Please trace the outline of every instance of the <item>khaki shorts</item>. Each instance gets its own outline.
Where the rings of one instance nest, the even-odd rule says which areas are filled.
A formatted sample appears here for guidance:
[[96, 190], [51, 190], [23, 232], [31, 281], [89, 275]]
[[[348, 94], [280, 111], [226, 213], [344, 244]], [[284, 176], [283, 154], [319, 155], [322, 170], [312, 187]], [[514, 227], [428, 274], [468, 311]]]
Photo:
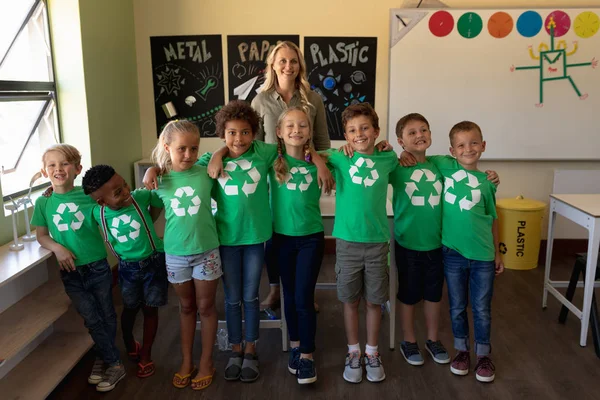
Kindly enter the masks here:
[[388, 299], [389, 280], [388, 271], [388, 261], [389, 243], [367, 243], [351, 242], [336, 238], [336, 263], [335, 267], [336, 275], [338, 299], [345, 303], [351, 303], [356, 301], [364, 294], [365, 299], [372, 304], [384, 304]]

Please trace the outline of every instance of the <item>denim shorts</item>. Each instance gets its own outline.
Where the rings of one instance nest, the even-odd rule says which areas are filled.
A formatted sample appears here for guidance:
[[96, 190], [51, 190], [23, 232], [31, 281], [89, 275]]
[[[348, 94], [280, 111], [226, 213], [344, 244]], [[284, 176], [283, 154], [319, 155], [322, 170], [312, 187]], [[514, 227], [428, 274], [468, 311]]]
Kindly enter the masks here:
[[338, 299], [345, 303], [353, 303], [363, 295], [367, 301], [373, 304], [384, 304], [388, 299], [389, 280], [388, 275], [388, 261], [389, 243], [365, 243], [351, 242], [336, 238], [336, 266], [335, 264]]
[[158, 251], [145, 259], [137, 262], [119, 261], [119, 280], [124, 306], [126, 308], [137, 308], [143, 305], [150, 307], [159, 307], [167, 304], [168, 290], [168, 284], [164, 253]]
[[192, 279], [210, 281], [220, 278], [223, 275], [221, 257], [220, 258], [219, 247], [199, 254], [184, 256], [179, 256], [166, 254], [166, 260], [168, 279], [170, 283], [175, 284], [187, 282]]
[[418, 251], [405, 248], [395, 242], [395, 258], [398, 271], [398, 292], [397, 297], [400, 302], [407, 305], [413, 305], [423, 300], [431, 302], [438, 302], [441, 300], [444, 281], [444, 270], [442, 252], [441, 248], [428, 251]]

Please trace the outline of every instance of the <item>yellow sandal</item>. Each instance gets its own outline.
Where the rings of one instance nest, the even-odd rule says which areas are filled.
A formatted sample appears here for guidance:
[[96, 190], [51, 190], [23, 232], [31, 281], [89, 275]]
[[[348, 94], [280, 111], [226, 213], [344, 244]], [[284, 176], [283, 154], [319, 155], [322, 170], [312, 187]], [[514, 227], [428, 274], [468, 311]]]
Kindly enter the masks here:
[[191, 380], [191, 376], [196, 372], [196, 367], [194, 366], [191, 372], [183, 376], [178, 373], [175, 373], [172, 380], [172, 384], [177, 388], [184, 388], [190, 385]]
[[[202, 390], [206, 388], [211, 385], [216, 370], [214, 367], [211, 374], [206, 376], [194, 379], [191, 380], [193, 390]], [[199, 386], [194, 386], [195, 384]]]

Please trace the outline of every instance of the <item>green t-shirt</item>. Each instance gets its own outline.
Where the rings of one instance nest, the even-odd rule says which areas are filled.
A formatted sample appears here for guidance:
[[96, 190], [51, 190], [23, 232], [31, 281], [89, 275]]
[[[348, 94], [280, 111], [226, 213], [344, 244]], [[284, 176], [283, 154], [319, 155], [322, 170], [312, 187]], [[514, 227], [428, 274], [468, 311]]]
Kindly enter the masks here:
[[468, 259], [482, 261], [493, 261], [495, 257], [495, 249], [492, 231], [493, 220], [497, 217], [495, 205], [495, 199], [496, 187], [487, 179], [487, 175], [483, 172], [466, 170], [453, 158], [449, 156], [434, 156], [426, 158], [437, 166], [444, 179], [442, 238], [443, 245], [455, 250]]
[[273, 217], [273, 231], [279, 234], [291, 236], [302, 236], [324, 231], [319, 203], [321, 194], [317, 179], [317, 168], [314, 164], [299, 160], [285, 154], [284, 157], [288, 165], [288, 173], [283, 183], [279, 184], [274, 170], [270, 168], [269, 175], [272, 213]]
[[53, 240], [73, 253], [75, 257], [75, 266], [80, 266], [104, 259], [107, 255], [105, 246], [97, 224], [92, 214], [93, 210], [97, 203], [90, 197], [85, 195], [81, 187], [76, 187], [65, 194], [52, 193], [50, 197], [40, 197], [36, 200], [34, 212], [31, 221], [32, 225], [47, 228]]
[[433, 163], [429, 162], [423, 162], [411, 167], [397, 166], [390, 176], [390, 183], [393, 189], [394, 227], [395, 239], [400, 245], [408, 249], [418, 251], [430, 251], [441, 247], [442, 223], [442, 204], [441, 199], [443, 190], [442, 177]]
[[[122, 260], [133, 262], [140, 261], [150, 256], [153, 252], [152, 246], [143, 222], [140, 217], [134, 205], [115, 210], [105, 207], [105, 218], [107, 229], [107, 236], [115, 251]], [[157, 251], [163, 252], [163, 242], [156, 234], [151, 216], [148, 209], [151, 204], [152, 193], [144, 189], [139, 189], [132, 192], [131, 194], [139, 206], [154, 243]], [[102, 227], [101, 212], [101, 206], [96, 206], [93, 211], [93, 215], [98, 224]]]
[[198, 254], [217, 248], [219, 244], [215, 222], [211, 209], [211, 192], [214, 181], [208, 176], [206, 167], [195, 165], [188, 170], [181, 172], [172, 171], [161, 178], [158, 189], [152, 191], [151, 205], [165, 208], [166, 225], [164, 239], [164, 251], [171, 255], [182, 256]]
[[[246, 245], [261, 243], [271, 238], [272, 234], [272, 221], [269, 202], [267, 178], [268, 172], [277, 156], [277, 145], [254, 141], [248, 150], [241, 156], [237, 158], [225, 157], [223, 161], [226, 178], [217, 178], [218, 184], [214, 185], [212, 195], [217, 203], [217, 211], [215, 216], [220, 244], [229, 246]], [[212, 154], [206, 152], [197, 163], [201, 165], [208, 165]]]
[[336, 179], [336, 206], [333, 236], [348, 241], [368, 243], [379, 243], [388, 241], [390, 237], [386, 211], [387, 191], [390, 173], [395, 169], [398, 164], [396, 152], [380, 152], [376, 150], [373, 155], [366, 155], [355, 152], [352, 158], [347, 157], [339, 151], [333, 149], [328, 152], [329, 156], [328, 162], [334, 167]]

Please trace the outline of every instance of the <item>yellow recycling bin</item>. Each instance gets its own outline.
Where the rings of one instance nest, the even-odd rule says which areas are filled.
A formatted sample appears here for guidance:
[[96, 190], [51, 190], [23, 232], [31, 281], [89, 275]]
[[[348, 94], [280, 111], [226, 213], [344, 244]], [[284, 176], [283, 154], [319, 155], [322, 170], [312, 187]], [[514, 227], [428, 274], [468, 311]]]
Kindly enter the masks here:
[[546, 204], [540, 201], [528, 199], [524, 199], [522, 195], [514, 199], [499, 199], [496, 204], [497, 208], [499, 231], [499, 248], [505, 268], [519, 270], [526, 270], [536, 268], [538, 260], [541, 237], [541, 223]]

